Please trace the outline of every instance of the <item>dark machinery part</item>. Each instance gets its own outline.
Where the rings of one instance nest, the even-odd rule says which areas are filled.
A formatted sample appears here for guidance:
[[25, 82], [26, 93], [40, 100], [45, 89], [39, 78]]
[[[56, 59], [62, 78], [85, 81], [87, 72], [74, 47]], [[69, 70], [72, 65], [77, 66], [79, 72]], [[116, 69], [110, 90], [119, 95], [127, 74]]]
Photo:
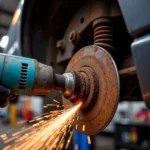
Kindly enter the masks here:
[[150, 68], [148, 64], [150, 64], [150, 51], [149, 53], [150, 47], [150, 34], [147, 34], [147, 35], [140, 38], [139, 38], [133, 42], [132, 47], [132, 52], [133, 54], [136, 67], [139, 81], [141, 90], [142, 90], [142, 95], [147, 107], [150, 108], [150, 85], [148, 81], [150, 76]]
[[135, 38], [140, 36], [146, 34], [146, 32], [150, 30], [150, 21], [149, 16], [150, 18], [149, 11], [150, 1], [148, 0], [141, 1], [139, 0], [132, 0], [132, 4], [130, 0], [118, 0], [119, 2], [124, 19], [129, 33], [131, 36]]
[[112, 47], [113, 43], [113, 38], [112, 27], [111, 27], [112, 25], [111, 18], [105, 17], [104, 18], [100, 18], [95, 20], [94, 22], [93, 20], [94, 36], [94, 44], [98, 46], [102, 47], [108, 51], [112, 53], [114, 53], [115, 50], [113, 46]]
[[0, 108], [6, 107], [8, 104], [8, 103], [7, 99], [10, 98], [11, 92], [11, 90], [6, 88], [7, 87], [3, 87], [1, 84], [0, 87]]
[[129, 0], [119, 0], [119, 2], [125, 21], [129, 33], [134, 39], [134, 40], [131, 46], [132, 50], [133, 57], [134, 59], [134, 63], [136, 67], [137, 74], [140, 86], [143, 98], [148, 108], [150, 108], [150, 86], [149, 82], [150, 70], [149, 66], [150, 62], [149, 56], [150, 56], [149, 50], [150, 48], [150, 33], [149, 35], [150, 27], [150, 16], [149, 11], [150, 1], [148, 0], [142, 1], [138, 0], [133, 0], [131, 4], [131, 1]]
[[[87, 1], [81, 9], [77, 11], [75, 15], [73, 16], [72, 17], [70, 22], [64, 34], [62, 39], [65, 43], [66, 46], [63, 54], [60, 52], [57, 53], [57, 63], [60, 63], [72, 57], [72, 53], [77, 50], [78, 50], [84, 46], [88, 45], [90, 44], [86, 41], [89, 35], [87, 32], [87, 37], [83, 35], [85, 34], [86, 35], [87, 30], [93, 30], [94, 27], [95, 40], [94, 38], [95, 43], [96, 42], [99, 42], [99, 46], [105, 46], [105, 47], [108, 51], [111, 50], [112, 52], [113, 47], [110, 45], [114, 44], [112, 42], [112, 18], [118, 17], [122, 15], [121, 14], [118, 3], [115, 1], [105, 1], [96, 0], [92, 1]], [[100, 34], [102, 34], [102, 36], [98, 38], [98, 39], [102, 41], [97, 41], [97, 38]], [[93, 32], [90, 36], [93, 37]], [[109, 50], [108, 49], [109, 46]]]

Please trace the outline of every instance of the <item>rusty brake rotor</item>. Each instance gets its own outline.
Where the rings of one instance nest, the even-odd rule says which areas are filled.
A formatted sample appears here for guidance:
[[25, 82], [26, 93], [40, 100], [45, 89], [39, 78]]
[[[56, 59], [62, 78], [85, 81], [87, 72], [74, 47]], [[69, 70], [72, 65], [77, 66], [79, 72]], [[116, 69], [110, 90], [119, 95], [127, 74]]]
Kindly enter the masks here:
[[64, 97], [63, 96], [63, 100], [65, 108], [69, 108], [75, 104], [77, 102], [78, 102], [82, 101], [82, 105], [75, 119], [74, 123], [74, 127], [79, 131], [85, 134], [90, 135], [95, 134], [101, 131], [108, 125], [112, 118], [116, 110], [118, 104], [119, 92], [119, 77], [116, 65], [113, 59], [109, 53], [101, 47], [92, 45], [93, 46], [88, 46], [83, 48], [76, 53], [71, 60], [66, 70], [66, 72], [70, 71], [71, 70], [73, 71], [79, 76], [80, 80], [80, 90], [79, 95], [75, 97], [73, 102], [71, 98], [70, 101]]

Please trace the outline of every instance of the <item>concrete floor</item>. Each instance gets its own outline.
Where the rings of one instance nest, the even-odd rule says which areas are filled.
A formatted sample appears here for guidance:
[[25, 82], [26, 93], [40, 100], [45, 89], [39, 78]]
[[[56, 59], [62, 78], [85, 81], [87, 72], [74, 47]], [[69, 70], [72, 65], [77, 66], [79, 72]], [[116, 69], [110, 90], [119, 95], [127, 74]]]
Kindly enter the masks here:
[[[94, 144], [94, 150], [114, 150], [114, 142], [113, 138], [109, 137], [102, 136], [96, 135], [94, 138], [94, 140], [92, 144]], [[0, 120], [0, 135], [4, 134], [8, 134], [6, 135], [10, 136], [14, 133], [18, 131], [23, 127], [25, 126], [29, 126], [30, 125], [26, 125], [15, 127], [9, 125], [5, 125], [1, 123], [3, 122]], [[0, 150], [1, 150], [8, 145], [12, 144], [11, 143], [10, 141], [8, 144], [4, 144], [3, 140], [0, 137]]]
[[[0, 135], [7, 134], [8, 138], [9, 137], [14, 133], [20, 130], [21, 130], [21, 128], [25, 126], [29, 126], [30, 125], [16, 126], [12, 126], [8, 124], [4, 124], [3, 125], [2, 120], [0, 120]], [[4, 144], [3, 140], [2, 140], [0, 136], [0, 150], [1, 150], [8, 145], [12, 144], [11, 143], [10, 141], [8, 144]]]
[[93, 143], [94, 141], [93, 145], [94, 143], [94, 150], [114, 150], [114, 139], [112, 137], [108, 137], [96, 135], [96, 138], [95, 136]]

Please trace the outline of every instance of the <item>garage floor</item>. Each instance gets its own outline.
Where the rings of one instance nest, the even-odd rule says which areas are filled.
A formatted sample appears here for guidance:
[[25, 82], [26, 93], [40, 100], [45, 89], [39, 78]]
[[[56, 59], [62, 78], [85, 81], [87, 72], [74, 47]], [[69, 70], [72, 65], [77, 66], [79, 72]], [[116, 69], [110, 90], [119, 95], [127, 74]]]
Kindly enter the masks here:
[[96, 135], [96, 138], [95, 136], [93, 143], [94, 141], [93, 145], [94, 143], [94, 150], [114, 150], [114, 139], [112, 137], [108, 137]]
[[[113, 138], [109, 137], [102, 136], [96, 135], [92, 144], [94, 144], [94, 150], [114, 150], [114, 142]], [[9, 125], [5, 125], [1, 123], [3, 122], [0, 119], [0, 135], [5, 134], [9, 135], [7, 136], [12, 136], [10, 135], [18, 131], [23, 127], [25, 126], [14, 127]], [[0, 137], [0, 150], [1, 150], [8, 145], [12, 144], [11, 143], [11, 142], [8, 144], [4, 144], [3, 140]], [[30, 125], [25, 125], [28, 126]]]
[[[3, 124], [1, 120], [0, 121], [0, 135], [5, 134], [7, 134], [8, 138], [9, 137], [14, 133], [20, 130], [21, 130], [22, 127], [24, 127], [24, 125], [22, 126], [16, 126], [18, 127], [13, 126], [15, 127], [8, 125], [10, 124]], [[2, 148], [6, 147], [6, 146], [11, 144], [11, 142], [7, 143], [9, 144], [4, 144], [3, 140], [0, 138], [0, 150], [2, 150]], [[25, 126], [29, 126], [27, 125], [25, 125]]]

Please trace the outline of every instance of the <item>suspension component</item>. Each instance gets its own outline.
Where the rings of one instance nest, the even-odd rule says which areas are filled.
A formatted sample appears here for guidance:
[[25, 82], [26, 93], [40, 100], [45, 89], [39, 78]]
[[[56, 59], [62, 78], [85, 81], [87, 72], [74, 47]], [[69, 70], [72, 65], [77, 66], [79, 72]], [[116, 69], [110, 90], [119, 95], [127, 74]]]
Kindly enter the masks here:
[[113, 36], [111, 24], [112, 23], [110, 18], [106, 17], [108, 18], [104, 17], [106, 18], [99, 18], [95, 20], [94, 20], [93, 24], [94, 32], [94, 45], [95, 45], [99, 46], [103, 48], [111, 53], [114, 53], [115, 50], [113, 46]]

